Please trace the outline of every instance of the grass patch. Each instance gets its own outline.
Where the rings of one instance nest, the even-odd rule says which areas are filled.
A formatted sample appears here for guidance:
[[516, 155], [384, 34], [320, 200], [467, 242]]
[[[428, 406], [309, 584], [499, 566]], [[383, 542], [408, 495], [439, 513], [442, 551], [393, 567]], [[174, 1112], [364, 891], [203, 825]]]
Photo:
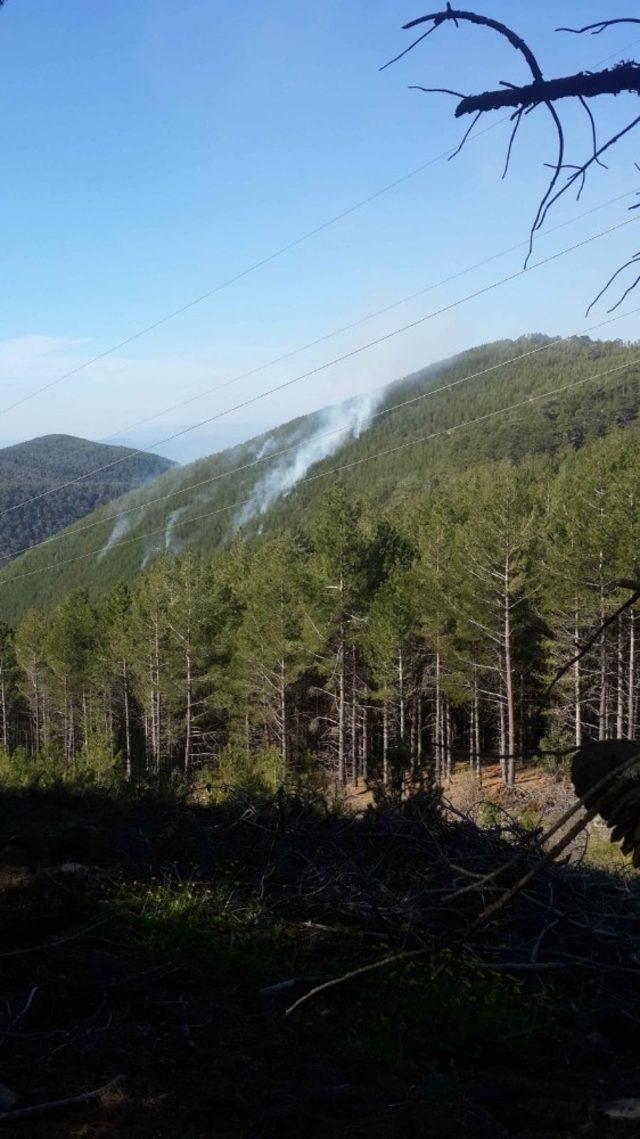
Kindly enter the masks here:
[[229, 976], [237, 971], [258, 981], [270, 975], [281, 957], [286, 927], [268, 914], [255, 898], [243, 899], [235, 885], [227, 881], [213, 887], [192, 880], [176, 881], [167, 880], [126, 884], [106, 905], [109, 923], [127, 932], [129, 944], [144, 957], [204, 968], [217, 977]]

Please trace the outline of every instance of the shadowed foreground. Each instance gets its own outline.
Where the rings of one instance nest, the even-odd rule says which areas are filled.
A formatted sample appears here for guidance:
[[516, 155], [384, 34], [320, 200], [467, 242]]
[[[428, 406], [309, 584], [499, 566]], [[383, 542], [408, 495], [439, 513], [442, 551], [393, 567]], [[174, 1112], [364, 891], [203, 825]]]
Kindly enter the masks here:
[[[0, 1125], [0, 1133], [31, 1136], [126, 1137], [414, 1136], [542, 1137], [634, 1134], [634, 1123], [613, 1119], [609, 1101], [640, 1095], [634, 1061], [640, 967], [635, 952], [640, 921], [638, 877], [572, 865], [553, 865], [482, 929], [465, 932], [482, 908], [539, 859], [535, 837], [517, 828], [480, 830], [468, 819], [444, 819], [437, 796], [424, 793], [401, 805], [381, 804], [356, 818], [296, 799], [194, 806], [161, 797], [56, 788], [4, 791], [0, 797], [0, 1029], [2, 1082], [17, 1095], [16, 1109], [97, 1089], [122, 1073], [122, 1082], [95, 1101]], [[420, 954], [321, 993], [288, 1017], [284, 1010], [315, 985], [393, 953], [418, 950]], [[481, 874], [511, 859], [516, 849], [522, 858], [496, 883], [451, 897]]]

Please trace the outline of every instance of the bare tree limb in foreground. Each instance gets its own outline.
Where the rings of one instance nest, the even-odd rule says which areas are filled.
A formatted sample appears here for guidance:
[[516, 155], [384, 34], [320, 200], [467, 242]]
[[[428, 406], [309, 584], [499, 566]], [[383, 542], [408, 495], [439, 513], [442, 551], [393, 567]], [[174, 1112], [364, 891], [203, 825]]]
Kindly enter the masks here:
[[66, 1109], [72, 1107], [84, 1105], [97, 1099], [120, 1086], [125, 1077], [121, 1073], [104, 1086], [68, 1098], [42, 1103], [19, 1109], [15, 1109], [0, 1113], [0, 1126], [7, 1124]]
[[[523, 117], [540, 107], [547, 110], [555, 143], [555, 159], [549, 164], [551, 173], [547, 186], [539, 202], [530, 230], [526, 265], [530, 258], [536, 233], [542, 228], [551, 209], [569, 192], [575, 189], [577, 198], [581, 197], [588, 175], [595, 166], [605, 167], [601, 157], [640, 125], [640, 115], [634, 116], [605, 141], [599, 144], [595, 120], [587, 100], [601, 96], [640, 95], [640, 65], [632, 60], [622, 61], [613, 67], [594, 71], [582, 71], [568, 76], [546, 79], [539, 61], [528, 43], [510, 27], [502, 22], [473, 11], [454, 9], [449, 2], [445, 8], [414, 19], [404, 25], [405, 31], [429, 25], [409, 46], [386, 63], [386, 67], [404, 57], [440, 27], [450, 22], [457, 28], [464, 23], [485, 28], [502, 37], [526, 64], [531, 76], [530, 82], [516, 84], [502, 80], [495, 89], [467, 95], [450, 88], [411, 85], [424, 93], [438, 92], [451, 95], [459, 100], [454, 113], [456, 118], [468, 115], [475, 116], [452, 157], [461, 151], [483, 114], [502, 109], [514, 109], [511, 116], [512, 126], [502, 178], [508, 173], [514, 144]], [[555, 104], [565, 99], [576, 99], [588, 118], [591, 143], [590, 153], [578, 162], [567, 161], [567, 133]], [[640, 18], [621, 18], [600, 21], [580, 28], [557, 28], [564, 32], [600, 34], [611, 26], [623, 24], [640, 24]], [[639, 262], [635, 254], [613, 273], [590, 307], [601, 299], [621, 274]], [[613, 307], [617, 307], [640, 282], [639, 275], [632, 282]]]

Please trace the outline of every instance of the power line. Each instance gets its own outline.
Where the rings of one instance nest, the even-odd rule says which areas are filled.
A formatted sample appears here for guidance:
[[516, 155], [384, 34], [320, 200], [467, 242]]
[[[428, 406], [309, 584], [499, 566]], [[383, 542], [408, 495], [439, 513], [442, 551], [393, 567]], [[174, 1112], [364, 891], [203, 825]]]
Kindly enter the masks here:
[[[469, 294], [354, 348], [309, 370], [218, 412], [151, 444], [157, 446], [181, 437], [203, 426], [288, 388], [367, 351], [423, 324], [427, 321], [451, 311], [470, 301], [486, 294], [503, 285], [554, 262], [563, 256], [586, 246], [599, 239], [640, 220], [639, 216], [635, 215], [526, 267], [520, 269]], [[33, 502], [40, 501], [54, 493], [79, 483], [91, 475], [110, 470], [133, 457], [128, 454], [20, 502], [0, 511], [0, 518]]]
[[[209, 299], [213, 296], [283, 256], [300, 245], [328, 229], [439, 162], [456, 156], [460, 148], [458, 144], [431, 157], [421, 164], [297, 237], [224, 280], [198, 296], [170, 311], [104, 350], [0, 409], [0, 414], [8, 413], [36, 396], [45, 392], [92, 366]], [[507, 115], [474, 134], [467, 141], [476, 141], [511, 119]], [[596, 62], [593, 66], [597, 67], [615, 57], [616, 53]], [[640, 42], [636, 40], [617, 50], [624, 51]]]
[[620, 53], [624, 52], [637, 45], [640, 44], [640, 39], [636, 39], [622, 46], [606, 57], [596, 62], [593, 66], [597, 67], [613, 59], [620, 59]]
[[[458, 147], [451, 147], [443, 151], [335, 215], [229, 277], [193, 299], [167, 313], [99, 353], [0, 409], [0, 414], [4, 414], [69, 379], [197, 306], [225, 289], [238, 282], [338, 223], [439, 162], [453, 156]], [[507, 116], [488, 126], [473, 137], [479, 138], [509, 120]]]
[[[196, 491], [237, 474], [258, 467], [296, 451], [307, 445], [310, 440], [304, 440], [258, 458], [170, 492], [131, 506], [118, 512], [72, 529], [61, 530], [38, 543], [39, 548], [60, 540], [72, 538], [97, 527], [115, 522], [137, 511], [143, 510], [176, 497]], [[640, 312], [639, 307], [589, 326], [569, 336], [552, 338], [546, 343], [455, 380], [448, 384], [437, 387], [373, 413], [368, 417], [369, 423], [393, 412], [443, 393], [536, 355], [573, 338], [584, 335]], [[345, 429], [342, 427], [313, 436], [313, 443], [345, 433]], [[11, 560], [30, 550], [34, 546], [27, 546], [10, 554], [0, 555], [0, 560]], [[221, 513], [231, 508], [226, 506], [219, 509]]]
[[[589, 383], [621, 372], [640, 364], [640, 355], [634, 359], [617, 366], [537, 395], [532, 395], [506, 406], [440, 430], [426, 434], [341, 465], [330, 470], [305, 477], [296, 484], [296, 490], [302, 485], [345, 472], [379, 458], [395, 454], [419, 443], [425, 443], [444, 436], [450, 437], [457, 431], [496, 418], [500, 415], [546, 400]], [[10, 585], [17, 581], [70, 564], [94, 557], [108, 548], [100, 547], [85, 553], [66, 559], [5, 579], [3, 584]], [[111, 549], [139, 542], [143, 539], [165, 533], [166, 525], [158, 529], [112, 543]], [[220, 510], [204, 512], [174, 524], [176, 529], [218, 514]], [[251, 497], [232, 505], [227, 509], [236, 509], [251, 502]]]
[[[354, 329], [434, 290], [461, 278], [469, 273], [481, 268], [504, 256], [528, 246], [528, 238], [489, 256], [364, 316], [330, 331], [309, 342], [235, 376], [220, 384], [154, 412], [101, 438], [100, 442], [107, 442], [154, 420], [165, 414], [181, 409], [250, 377], [286, 361], [331, 339]], [[603, 202], [544, 231], [539, 237], [545, 238], [605, 208], [638, 194], [637, 187]]]
[[[0, 409], [0, 414], [10, 411], [110, 355], [192, 308], [323, 231], [440, 161], [454, 157], [460, 151], [458, 147], [440, 153], [337, 214], [202, 294], [73, 368], [10, 404]], [[151, 421], [160, 415], [187, 405], [242, 379], [246, 378], [312, 347], [335, 335], [348, 330], [391, 309], [489, 262], [519, 247], [523, 242], [472, 266], [406, 298], [314, 341], [240, 375], [233, 380], [155, 413], [106, 436], [106, 440]], [[480, 138], [496, 127], [510, 120], [508, 115], [475, 134], [474, 139]], [[617, 50], [624, 51], [640, 42], [635, 40]], [[614, 57], [615, 54], [595, 62], [596, 67]], [[546, 232], [550, 233], [570, 223], [566, 222]], [[135, 449], [133, 454], [144, 454], [143, 449]], [[586, 216], [600, 207], [579, 216]], [[89, 471], [83, 478], [97, 472]]]

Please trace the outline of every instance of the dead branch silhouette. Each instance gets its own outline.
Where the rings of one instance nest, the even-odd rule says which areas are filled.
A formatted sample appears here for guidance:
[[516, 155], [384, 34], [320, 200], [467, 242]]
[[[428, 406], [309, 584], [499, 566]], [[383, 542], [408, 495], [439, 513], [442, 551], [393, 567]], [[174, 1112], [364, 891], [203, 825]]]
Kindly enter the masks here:
[[[482, 115], [498, 110], [513, 108], [513, 124], [508, 143], [502, 179], [508, 174], [515, 142], [523, 117], [539, 107], [545, 108], [551, 120], [556, 149], [555, 159], [547, 164], [551, 170], [549, 181], [537, 207], [530, 229], [526, 266], [531, 256], [536, 233], [541, 229], [554, 206], [568, 193], [575, 189], [577, 200], [582, 195], [590, 170], [596, 165], [606, 169], [602, 156], [640, 125], [640, 115], [634, 117], [605, 141], [599, 144], [595, 118], [586, 100], [607, 95], [640, 94], [640, 65], [633, 60], [623, 61], [611, 68], [546, 79], [536, 55], [526, 41], [508, 25], [477, 12], [454, 9], [448, 2], [444, 9], [416, 18], [403, 25], [404, 30], [431, 25], [406, 48], [384, 64], [382, 70], [404, 57], [440, 27], [449, 22], [458, 28], [465, 23], [486, 28], [503, 38], [523, 59], [532, 75], [529, 83], [517, 84], [501, 80], [497, 88], [479, 93], [465, 94], [450, 88], [433, 88], [414, 84], [411, 88], [426, 93], [444, 93], [458, 99], [454, 112], [456, 118], [471, 114], [473, 118], [452, 158], [459, 154]], [[564, 99], [577, 99], [588, 118], [591, 141], [591, 152], [582, 162], [566, 162], [566, 131], [555, 104]], [[590, 33], [596, 35], [615, 25], [631, 23], [639, 24], [640, 18], [620, 18], [599, 21], [579, 28], [562, 27], [555, 30], [577, 34]], [[587, 311], [600, 301], [621, 274], [639, 262], [635, 254], [612, 274]], [[640, 281], [637, 275], [612, 308], [617, 308]]]

